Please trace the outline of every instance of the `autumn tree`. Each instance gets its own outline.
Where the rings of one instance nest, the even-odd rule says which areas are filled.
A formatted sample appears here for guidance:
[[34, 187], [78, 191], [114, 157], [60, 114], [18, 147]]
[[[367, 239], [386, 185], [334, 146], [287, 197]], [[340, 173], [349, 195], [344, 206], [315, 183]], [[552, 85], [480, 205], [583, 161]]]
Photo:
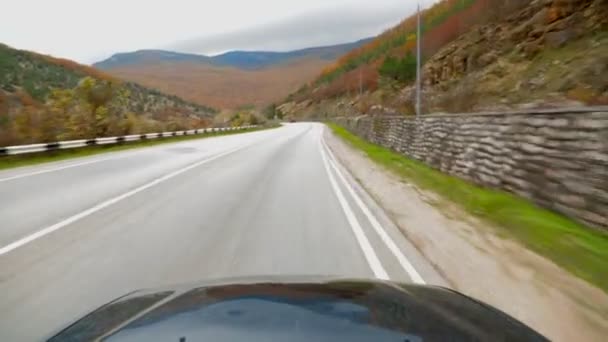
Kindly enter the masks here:
[[[90, 76], [79, 80], [73, 89], [61, 89], [50, 87], [42, 99], [33, 98], [28, 92], [18, 90], [8, 95], [22, 105], [13, 109], [7, 109], [9, 101], [4, 91], [0, 89], [0, 146], [79, 139], [89, 139], [97, 137], [147, 133], [162, 131], [173, 131], [204, 127], [209, 124], [196, 110], [184, 105], [182, 100], [176, 98], [153, 106], [141, 106], [135, 114], [130, 109], [134, 108], [133, 103], [147, 103], [140, 92], [136, 100], [131, 97], [132, 86], [109, 79], [97, 79]], [[146, 96], [155, 95], [154, 91], [149, 91]]]
[[[72, 108], [74, 100], [74, 92], [70, 89], [53, 89], [47, 99], [45, 115], [47, 116], [48, 127], [46, 128], [49, 136], [53, 136], [53, 140], [62, 140], [72, 138], [72, 132], [70, 132], [70, 128], [67, 124], [72, 114]], [[75, 132], [81, 128], [76, 128]]]
[[37, 140], [38, 133], [36, 130], [36, 114], [34, 108], [25, 106], [20, 108], [20, 109], [15, 116], [13, 124], [15, 133], [19, 140], [25, 143], [31, 143]]

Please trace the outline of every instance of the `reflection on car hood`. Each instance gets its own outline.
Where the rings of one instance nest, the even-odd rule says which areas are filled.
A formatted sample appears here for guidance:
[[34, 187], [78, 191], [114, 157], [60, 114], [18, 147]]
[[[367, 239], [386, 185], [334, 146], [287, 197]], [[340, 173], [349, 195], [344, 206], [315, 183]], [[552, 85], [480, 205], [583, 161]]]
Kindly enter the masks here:
[[292, 278], [254, 278], [226, 280], [157, 290], [137, 291], [105, 305], [62, 331], [49, 341], [85, 341], [97, 339], [104, 341], [173, 341], [177, 342], [200, 341], [372, 341], [546, 341], [544, 337], [507, 315], [489, 306], [453, 291], [437, 287], [398, 284], [386, 282], [314, 277]]

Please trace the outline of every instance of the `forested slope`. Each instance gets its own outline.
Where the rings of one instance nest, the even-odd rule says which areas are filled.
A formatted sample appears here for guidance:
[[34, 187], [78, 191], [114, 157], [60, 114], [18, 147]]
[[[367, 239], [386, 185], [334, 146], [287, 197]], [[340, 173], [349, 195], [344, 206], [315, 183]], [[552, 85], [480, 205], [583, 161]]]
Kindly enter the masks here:
[[124, 82], [97, 70], [71, 61], [19, 50], [0, 44], [0, 146], [5, 145], [119, 134], [124, 134], [158, 130], [166, 130], [204, 126], [216, 112], [212, 108], [187, 102], [175, 96], [164, 94], [156, 90], [143, 87], [134, 83]]

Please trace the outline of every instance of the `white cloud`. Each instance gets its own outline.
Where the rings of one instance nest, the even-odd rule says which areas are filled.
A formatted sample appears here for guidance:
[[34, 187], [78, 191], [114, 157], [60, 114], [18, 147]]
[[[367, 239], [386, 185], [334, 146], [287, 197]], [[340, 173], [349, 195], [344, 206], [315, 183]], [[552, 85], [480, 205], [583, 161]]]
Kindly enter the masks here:
[[207, 54], [213, 54], [235, 49], [248, 50], [261, 50], [284, 51], [314, 46], [318, 46], [349, 42], [378, 34], [400, 21], [409, 10], [395, 6], [388, 6], [377, 9], [369, 8], [332, 8], [319, 10], [298, 14], [284, 19], [234, 31], [191, 39], [174, 44], [170, 47], [179, 51]]
[[[19, 48], [32, 50], [89, 63], [117, 52], [151, 48], [177, 48], [181, 50], [201, 53], [216, 52], [233, 49], [267, 49], [280, 50], [351, 41], [378, 33], [394, 24], [413, 11], [416, 1], [410, 0], [260, 0], [253, 1], [239, 0], [204, 1], [190, 0], [152, 1], [138, 0], [109, 0], [93, 2], [78, 0], [18, 0], [3, 4], [3, 15], [0, 21], [0, 42]], [[424, 7], [437, 0], [420, 0]]]

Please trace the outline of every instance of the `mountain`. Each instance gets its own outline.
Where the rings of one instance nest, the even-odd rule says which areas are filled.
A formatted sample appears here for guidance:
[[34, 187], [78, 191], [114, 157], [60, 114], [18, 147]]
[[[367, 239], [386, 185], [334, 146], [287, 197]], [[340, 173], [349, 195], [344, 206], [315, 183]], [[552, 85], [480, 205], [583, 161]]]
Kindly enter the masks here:
[[242, 51], [234, 51], [219, 55], [211, 58], [213, 64], [219, 66], [225, 66], [238, 68], [247, 70], [264, 68], [279, 64], [286, 64], [297, 60], [306, 58], [333, 61], [344, 54], [372, 40], [372, 38], [368, 38], [351, 43], [320, 47], [315, 47], [287, 52]]
[[263, 107], [275, 101], [279, 101], [295, 90], [303, 83], [311, 81], [322, 69], [335, 61], [337, 57], [369, 41], [366, 39], [352, 43], [311, 48], [288, 52], [259, 52], [235, 51], [212, 57], [155, 50], [147, 50], [124, 54], [117, 54], [109, 59], [94, 65], [117, 78], [136, 82], [183, 98], [196, 103], [206, 104], [219, 108], [234, 109], [245, 106]]
[[205, 125], [215, 115], [216, 110], [210, 107], [186, 101], [176, 96], [162, 93], [155, 89], [147, 88], [136, 83], [122, 81], [96, 69], [68, 60], [15, 49], [0, 43], [0, 146], [23, 143], [130, 133]]
[[[495, 111], [534, 107], [546, 107], [608, 104], [608, 7], [605, 0], [535, 0], [442, 0], [422, 13], [422, 71], [423, 89], [422, 104], [424, 112], [448, 112]], [[382, 108], [381, 112], [411, 114], [414, 110], [416, 67], [416, 19], [415, 14], [370, 42], [350, 52], [328, 67], [313, 81], [305, 84], [297, 91], [291, 94], [280, 109], [289, 115], [314, 116], [320, 113], [332, 113], [336, 115], [354, 115]]]
[[248, 70], [269, 67], [277, 64], [288, 63], [295, 60], [303, 58], [317, 58], [323, 60], [333, 60], [342, 55], [370, 41], [371, 37], [355, 42], [336, 45], [310, 48], [286, 52], [252, 51], [233, 51], [211, 57], [202, 55], [183, 53], [161, 50], [142, 50], [126, 53], [118, 53], [107, 59], [93, 64], [93, 67], [104, 70], [109, 70], [128, 66], [164, 63], [196, 63], [207, 64], [215, 66], [233, 67]]
[[162, 50], [139, 50], [139, 51], [124, 53], [118, 53], [105, 60], [93, 64], [92, 66], [101, 70], [107, 70], [129, 66], [145, 64], [150, 64], [168, 62], [168, 63], [177, 62], [211, 63], [211, 58], [206, 56], [193, 54], [180, 53]]

